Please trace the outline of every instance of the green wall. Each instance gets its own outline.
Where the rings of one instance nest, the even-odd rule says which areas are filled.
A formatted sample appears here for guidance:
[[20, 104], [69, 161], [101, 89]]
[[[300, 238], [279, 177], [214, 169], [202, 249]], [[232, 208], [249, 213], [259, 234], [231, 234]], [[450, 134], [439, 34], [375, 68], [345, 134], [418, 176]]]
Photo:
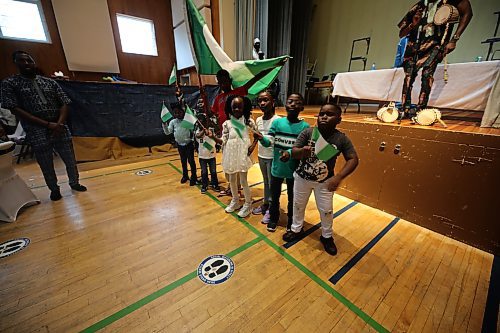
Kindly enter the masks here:
[[[392, 67], [399, 38], [397, 24], [416, 0], [314, 0], [315, 7], [312, 20], [308, 45], [308, 58], [312, 62], [317, 59], [315, 76], [320, 78], [324, 75], [334, 72], [345, 72], [348, 68], [350, 52], [353, 38], [371, 37], [371, 42], [367, 65], [368, 70], [375, 61], [377, 69]], [[500, 10], [500, 2], [496, 0], [470, 0], [474, 15], [468, 27], [458, 43], [455, 51], [448, 56], [448, 63], [471, 62], [478, 56], [482, 56], [485, 60], [488, 48], [481, 41], [493, 36], [497, 16], [492, 13]], [[362, 61], [353, 62], [352, 70], [362, 70]], [[364, 55], [365, 49], [364, 44], [358, 51], [356, 55]], [[500, 42], [496, 47], [500, 50]]]

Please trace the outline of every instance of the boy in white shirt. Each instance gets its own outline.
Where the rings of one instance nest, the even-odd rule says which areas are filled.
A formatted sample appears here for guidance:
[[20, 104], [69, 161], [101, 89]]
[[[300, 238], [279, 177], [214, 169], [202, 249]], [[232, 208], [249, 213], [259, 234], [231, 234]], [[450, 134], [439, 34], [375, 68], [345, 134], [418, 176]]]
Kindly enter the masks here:
[[218, 183], [218, 180], [216, 166], [216, 160], [215, 153], [216, 155], [215, 141], [207, 136], [209, 135], [210, 129], [206, 128], [208, 122], [205, 115], [199, 113], [198, 117], [199, 121], [205, 126], [205, 129], [199, 128], [196, 133], [196, 139], [199, 143], [198, 152], [199, 162], [201, 169], [202, 184], [201, 193], [204, 194], [208, 191], [208, 168], [210, 171], [211, 180], [210, 184], [212, 188], [216, 191], [220, 190]]
[[[271, 183], [271, 168], [274, 155], [273, 146], [267, 147], [263, 146], [259, 141], [258, 146], [258, 155], [259, 165], [263, 176], [264, 186], [264, 193], [263, 204], [252, 211], [253, 214], [257, 215], [261, 214], [264, 215], [262, 222], [263, 224], [267, 224], [270, 219], [269, 208], [271, 200], [270, 181]], [[275, 107], [274, 100], [270, 92], [266, 90], [260, 93], [257, 100], [259, 108], [264, 112], [263, 116], [257, 117], [256, 124], [257, 129], [263, 136], [267, 136], [272, 123], [276, 119], [281, 118], [275, 114]], [[252, 145], [252, 151], [253, 149], [258, 141], [254, 141]]]

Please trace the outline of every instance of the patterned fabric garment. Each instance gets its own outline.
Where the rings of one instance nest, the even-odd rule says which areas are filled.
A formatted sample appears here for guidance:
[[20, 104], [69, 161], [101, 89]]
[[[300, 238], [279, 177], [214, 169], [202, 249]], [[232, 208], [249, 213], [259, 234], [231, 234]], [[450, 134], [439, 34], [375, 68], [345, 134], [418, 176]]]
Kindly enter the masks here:
[[[34, 79], [29, 79], [18, 74], [5, 79], [2, 83], [2, 106], [7, 109], [11, 110], [18, 107], [31, 114], [46, 121], [57, 122], [60, 108], [65, 104], [69, 104], [72, 102], [54, 80], [37, 75]], [[33, 128], [39, 128], [39, 126], [26, 121], [22, 121], [23, 128], [28, 132]]]
[[[17, 107], [43, 120], [53, 122], [57, 122], [60, 114], [61, 107], [65, 104], [70, 104], [71, 101], [54, 80], [40, 76], [37, 76], [33, 79], [26, 78], [20, 75], [15, 75], [5, 79], [2, 83], [2, 103], [3, 107], [13, 110]], [[26, 140], [31, 144], [38, 163], [42, 171], [45, 181], [51, 191], [57, 191], [59, 188], [53, 162], [53, 152], [56, 151], [65, 163], [70, 185], [77, 185], [79, 182], [79, 176], [73, 149], [71, 135], [67, 126], [65, 124], [63, 132], [55, 137], [49, 129], [34, 123], [21, 119], [23, 127], [26, 131]]]
[[[449, 41], [453, 30], [453, 25], [450, 25], [447, 33], [444, 37], [446, 25], [436, 26], [433, 22], [434, 12], [444, 3], [441, 1], [431, 2], [426, 8], [424, 1], [420, 1], [411, 8], [398, 25], [399, 29], [404, 29], [411, 24], [416, 13], [419, 12], [424, 14], [418, 26], [412, 29], [408, 36], [408, 41], [404, 55], [403, 66], [405, 77], [402, 93], [402, 103], [405, 109], [409, 109], [411, 102], [411, 93], [414, 81], [418, 72], [422, 67], [422, 81], [418, 104], [422, 108], [426, 108], [434, 79], [433, 76], [437, 66], [444, 59], [444, 48]], [[455, 0], [448, 0], [447, 3], [456, 6], [459, 1]]]

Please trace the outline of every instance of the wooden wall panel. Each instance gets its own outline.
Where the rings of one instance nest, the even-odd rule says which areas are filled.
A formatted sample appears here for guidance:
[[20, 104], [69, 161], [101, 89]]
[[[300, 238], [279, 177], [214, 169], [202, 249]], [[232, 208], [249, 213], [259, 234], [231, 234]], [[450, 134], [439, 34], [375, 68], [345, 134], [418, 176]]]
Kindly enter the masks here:
[[[124, 78], [144, 83], [167, 84], [174, 61], [175, 54], [174, 49], [171, 7], [170, 0], [144, 0], [140, 1], [128, 0], [108, 0], [108, 4], [114, 35], [121, 75]], [[121, 52], [121, 46], [116, 17], [117, 13], [148, 19], [154, 22], [158, 55], [157, 57], [125, 53]]]
[[[127, 0], [108, 0], [109, 12], [111, 19], [120, 69], [120, 77], [144, 83], [166, 84], [168, 80], [174, 61], [174, 52], [172, 18], [170, 0], [145, 0], [141, 1]], [[49, 76], [55, 71], [61, 70], [73, 80], [88, 81], [100, 81], [108, 73], [78, 72], [69, 72], [61, 42], [51, 2], [50, 0], [41, 0], [49, 32], [52, 40], [52, 44], [39, 43], [0, 39], [0, 80], [17, 72], [16, 68], [12, 62], [11, 57], [12, 53], [17, 50], [22, 50], [31, 53], [44, 75]], [[158, 53], [158, 57], [122, 53], [116, 18], [116, 13], [120, 13], [152, 20], [154, 23]]]
[[25, 51], [31, 54], [34, 58], [38, 66], [45, 75], [50, 76], [51, 73], [60, 70], [65, 73], [69, 72], [63, 50], [51, 2], [50, 0], [42, 0], [41, 2], [52, 44], [3, 39], [0, 39], [0, 79], [17, 73], [17, 67], [13, 64], [11, 56], [13, 52], [17, 50]]

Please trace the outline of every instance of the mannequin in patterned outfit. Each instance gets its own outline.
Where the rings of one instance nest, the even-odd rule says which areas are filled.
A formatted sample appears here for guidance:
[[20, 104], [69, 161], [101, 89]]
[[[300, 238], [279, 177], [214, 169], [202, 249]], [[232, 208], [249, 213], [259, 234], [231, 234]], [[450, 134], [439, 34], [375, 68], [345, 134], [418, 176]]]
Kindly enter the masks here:
[[457, 43], [472, 17], [472, 9], [469, 0], [449, 0], [445, 2], [455, 7], [458, 9], [460, 16], [458, 27], [452, 38], [453, 26], [451, 23], [446, 33], [446, 25], [437, 26], [433, 22], [434, 15], [436, 11], [444, 2], [443, 0], [419, 0], [403, 18], [398, 25], [400, 29], [399, 38], [407, 36], [408, 40], [404, 56], [403, 65], [405, 76], [402, 93], [402, 103], [406, 116], [408, 116], [411, 100], [411, 92], [414, 81], [420, 68], [422, 68], [422, 81], [418, 104], [418, 109], [426, 108], [434, 79], [433, 76], [437, 66], [443, 59], [445, 55], [451, 52], [455, 49]]

